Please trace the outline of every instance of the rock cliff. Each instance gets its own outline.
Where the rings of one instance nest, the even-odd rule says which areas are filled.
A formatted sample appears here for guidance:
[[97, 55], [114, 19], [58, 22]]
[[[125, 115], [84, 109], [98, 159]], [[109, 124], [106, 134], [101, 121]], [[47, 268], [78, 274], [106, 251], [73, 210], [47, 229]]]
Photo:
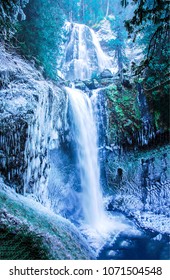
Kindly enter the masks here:
[[[35, 182], [39, 182], [38, 172], [44, 173], [44, 181], [47, 177], [48, 163], [48, 153], [47, 151], [48, 145], [57, 145], [57, 142], [62, 135], [62, 130], [64, 129], [64, 125], [57, 126], [57, 119], [62, 122], [64, 111], [64, 100], [65, 96], [60, 89], [49, 81], [45, 81], [41, 73], [34, 68], [31, 63], [27, 63], [17, 55], [14, 53], [7, 53], [1, 45], [0, 54], [0, 61], [1, 65], [0, 76], [0, 81], [1, 109], [0, 114], [1, 122], [0, 129], [1, 133], [0, 140], [0, 168], [6, 182], [10, 183], [18, 192], [23, 193], [28, 190], [31, 191]], [[24, 179], [28, 187], [24, 191]]]

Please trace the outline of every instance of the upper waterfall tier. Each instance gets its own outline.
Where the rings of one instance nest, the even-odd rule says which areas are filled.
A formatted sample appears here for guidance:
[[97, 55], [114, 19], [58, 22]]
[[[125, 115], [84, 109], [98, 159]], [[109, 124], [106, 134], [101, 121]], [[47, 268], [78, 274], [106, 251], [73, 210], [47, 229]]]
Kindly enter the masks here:
[[112, 66], [111, 58], [105, 54], [101, 48], [100, 44], [96, 35], [94, 31], [87, 26], [83, 24], [72, 23], [74, 24], [69, 23], [69, 33], [70, 35], [65, 50], [64, 58], [62, 62], [61, 72], [64, 74], [64, 79], [74, 80], [78, 79], [82, 80], [91, 78], [92, 74], [94, 74], [102, 71], [106, 68], [111, 68]]

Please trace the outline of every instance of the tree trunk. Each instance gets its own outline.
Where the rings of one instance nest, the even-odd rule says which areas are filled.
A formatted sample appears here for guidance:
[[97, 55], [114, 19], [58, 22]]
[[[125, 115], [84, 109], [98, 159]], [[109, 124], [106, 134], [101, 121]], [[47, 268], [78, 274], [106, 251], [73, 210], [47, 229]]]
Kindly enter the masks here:
[[80, 5], [80, 17], [83, 22], [84, 20], [84, 0], [81, 0]]
[[110, 3], [110, 0], [108, 0], [107, 3], [106, 16], [107, 18], [109, 14]]
[[123, 64], [122, 60], [123, 62], [123, 57], [122, 52], [120, 47], [117, 48], [117, 52], [118, 66], [118, 73], [119, 71], [121, 81], [123, 81]]

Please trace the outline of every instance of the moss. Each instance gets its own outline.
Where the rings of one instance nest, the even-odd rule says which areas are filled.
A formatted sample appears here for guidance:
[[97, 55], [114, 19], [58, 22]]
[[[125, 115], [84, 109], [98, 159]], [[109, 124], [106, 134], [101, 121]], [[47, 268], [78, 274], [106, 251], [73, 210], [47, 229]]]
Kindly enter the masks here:
[[7, 226], [3, 228], [0, 228], [0, 240], [2, 245], [0, 245], [0, 259], [13, 260], [21, 259], [24, 260], [35, 260], [37, 259], [42, 260], [49, 259], [50, 257], [48, 247], [43, 244], [42, 239], [41, 237], [37, 236], [34, 232], [30, 232], [29, 228], [24, 228], [19, 231], [21, 232], [15, 232], [12, 228], [8, 228]]
[[140, 129], [141, 125], [141, 116], [140, 111], [137, 100], [137, 95], [136, 90], [132, 89], [133, 90], [128, 90], [123, 87], [118, 86], [114, 84], [111, 84], [107, 89], [108, 104], [109, 112], [109, 130], [110, 142], [113, 142], [113, 137], [115, 138], [116, 137], [112, 135], [118, 134], [117, 141], [118, 142], [126, 142], [126, 138], [132, 138], [136, 131]]
[[[3, 259], [73, 259], [88, 259], [95, 258], [91, 250], [85, 240], [74, 226], [66, 220], [50, 212], [41, 205], [34, 201], [17, 194], [6, 187], [5, 190], [0, 189], [0, 238], [1, 242], [0, 251], [0, 258]], [[14, 247], [18, 248], [16, 253]]]
[[169, 89], [169, 85], [166, 85], [162, 87], [161, 86], [154, 90], [153, 91], [151, 90], [146, 91], [146, 95], [150, 110], [153, 116], [153, 121], [155, 126], [157, 130], [161, 130], [168, 131], [170, 122], [169, 121], [169, 100], [170, 100], [169, 96], [170, 92]]

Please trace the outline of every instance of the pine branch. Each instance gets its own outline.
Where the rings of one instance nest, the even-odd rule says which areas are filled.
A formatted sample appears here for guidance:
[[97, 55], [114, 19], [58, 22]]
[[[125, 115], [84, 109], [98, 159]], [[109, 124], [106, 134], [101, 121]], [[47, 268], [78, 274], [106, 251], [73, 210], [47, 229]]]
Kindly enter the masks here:
[[144, 90], [150, 92], [148, 91], [153, 91], [162, 87], [167, 84], [170, 84], [170, 79], [169, 79], [165, 81], [164, 82], [157, 85], [152, 88], [146, 89], [148, 88], [144, 88]]

